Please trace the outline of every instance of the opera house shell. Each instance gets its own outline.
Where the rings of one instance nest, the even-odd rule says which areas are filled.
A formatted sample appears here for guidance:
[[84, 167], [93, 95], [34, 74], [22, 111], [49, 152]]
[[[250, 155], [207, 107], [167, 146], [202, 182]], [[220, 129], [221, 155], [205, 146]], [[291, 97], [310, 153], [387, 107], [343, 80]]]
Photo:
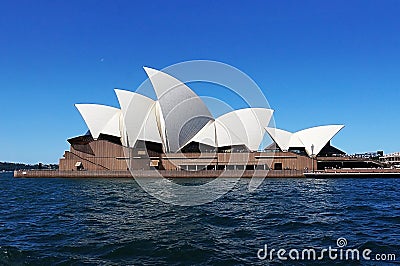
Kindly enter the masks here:
[[[343, 152], [331, 146], [329, 141], [344, 127], [340, 125], [321, 126], [293, 133], [270, 126], [274, 111], [267, 108], [246, 108], [232, 111], [215, 118], [202, 99], [184, 83], [161, 71], [144, 67], [155, 93], [156, 100], [138, 93], [126, 90], [114, 89], [119, 103], [119, 108], [96, 104], [75, 104], [89, 129], [88, 134], [69, 139], [71, 147], [60, 161], [60, 170], [126, 170], [130, 168], [140, 170], [148, 170], [152, 169], [176, 171], [213, 170], [232, 170], [307, 169], [312, 167], [313, 156], [333, 156], [343, 154]], [[273, 140], [273, 144], [267, 147], [261, 146], [267, 135]]]

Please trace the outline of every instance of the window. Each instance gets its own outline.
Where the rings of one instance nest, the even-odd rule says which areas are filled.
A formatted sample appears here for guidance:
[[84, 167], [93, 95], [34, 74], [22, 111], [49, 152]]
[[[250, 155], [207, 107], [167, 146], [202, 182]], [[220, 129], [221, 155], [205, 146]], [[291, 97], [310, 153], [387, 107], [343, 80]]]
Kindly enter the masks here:
[[282, 170], [283, 168], [282, 163], [278, 162], [279, 163], [275, 163], [274, 166], [274, 170]]

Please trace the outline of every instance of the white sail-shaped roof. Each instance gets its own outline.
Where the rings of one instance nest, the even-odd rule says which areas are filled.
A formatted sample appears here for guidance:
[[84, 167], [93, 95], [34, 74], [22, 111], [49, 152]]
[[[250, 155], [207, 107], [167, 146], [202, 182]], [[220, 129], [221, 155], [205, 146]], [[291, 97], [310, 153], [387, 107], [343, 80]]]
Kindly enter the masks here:
[[115, 92], [120, 104], [123, 117], [123, 123], [124, 125], [123, 130], [124, 134], [122, 134], [126, 139], [122, 142], [132, 148], [138, 139], [143, 140], [161, 143], [161, 140], [158, 128], [156, 114], [156, 102], [150, 98], [134, 92], [116, 89]]
[[160, 105], [158, 101], [156, 101], [155, 107], [156, 119], [158, 130], [159, 131], [163, 146], [163, 149], [165, 153], [167, 150], [167, 140], [165, 123], [162, 113]]
[[211, 121], [193, 138], [189, 142], [193, 141], [213, 146], [221, 147], [239, 145], [244, 145], [252, 151], [257, 151], [263, 139], [265, 133], [264, 128], [269, 124], [274, 110], [262, 108], [247, 108], [230, 112], [219, 117], [213, 122]]
[[115, 90], [121, 109], [97, 104], [76, 104], [94, 139], [98, 138], [101, 134], [105, 134], [120, 137], [123, 145], [134, 146], [137, 140], [148, 141], [162, 143], [165, 152], [176, 152], [191, 142], [197, 142], [216, 147], [244, 145], [251, 151], [256, 151], [263, 140], [265, 129], [281, 150], [286, 151], [292, 148], [304, 148], [309, 155], [318, 155], [325, 146], [344, 126], [340, 125], [331, 125], [315, 127], [292, 133], [284, 130], [268, 127], [274, 110], [263, 108], [247, 108], [233, 111], [214, 119], [203, 101], [188, 87], [180, 81], [173, 77], [160, 71], [149, 68], [144, 68], [152, 84], [157, 96], [157, 101], [137, 93], [118, 89]]
[[192, 90], [183, 83], [175, 78], [167, 74], [157, 70], [145, 67], [144, 69], [146, 72], [152, 84], [158, 99], [160, 110], [160, 115], [162, 116], [165, 129], [165, 132], [161, 132], [161, 134], [165, 134], [165, 150], [169, 152], [176, 152], [181, 148], [199, 132], [212, 118], [212, 116], [208, 109], [199, 96], [195, 94]]
[[[342, 125], [328, 125], [326, 126], [321, 126], [310, 128], [293, 133], [284, 130], [273, 128], [266, 127], [266, 130], [271, 137], [279, 147], [281, 150], [286, 151], [290, 148], [297, 148], [301, 147], [305, 149], [308, 155], [318, 155], [325, 146], [344, 126]], [[314, 146], [314, 150], [312, 150], [311, 146]]]
[[[266, 127], [266, 130], [267, 132], [274, 141], [279, 147], [282, 151], [288, 151], [290, 147], [290, 142], [293, 135], [293, 133], [281, 129]], [[303, 146], [302, 144], [301, 147]]]
[[[345, 126], [342, 125], [329, 125], [325, 126], [314, 127], [294, 133], [299, 137], [303, 143], [306, 150], [309, 155], [313, 154], [317, 155], [332, 138]], [[314, 145], [314, 151], [310, 150], [312, 145]]]
[[216, 141], [216, 134], [215, 121], [211, 120], [197, 133], [187, 144], [191, 142], [196, 142], [205, 144], [210, 146], [215, 147], [217, 146]]
[[76, 107], [80, 113], [89, 129], [94, 139], [98, 138], [100, 134], [105, 134], [114, 136], [119, 137], [121, 136], [120, 131], [120, 121], [121, 111], [120, 109], [104, 105], [94, 104], [75, 104]]
[[114, 89], [116, 95], [121, 109], [121, 116], [120, 123], [121, 141], [123, 145], [124, 146], [128, 146], [128, 139], [129, 139], [124, 120], [125, 119], [125, 115], [129, 105], [135, 93], [130, 91], [118, 89]]
[[157, 122], [157, 116], [158, 116], [156, 107], [156, 103], [154, 103], [151, 108], [146, 119], [138, 137], [139, 140], [148, 141], [159, 143], [163, 143], [163, 142], [160, 135], [159, 128]]
[[[249, 150], [256, 151], [261, 143], [265, 133], [264, 128], [269, 124], [274, 110], [262, 108], [246, 108], [244, 109], [236, 110], [221, 116], [216, 119], [217, 137], [218, 147], [238, 145], [245, 145]], [[229, 132], [229, 137], [227, 137], [226, 132]]]
[[123, 115], [125, 115], [129, 106], [129, 105], [131, 102], [136, 93], [131, 91], [119, 89], [114, 89], [116, 95]]

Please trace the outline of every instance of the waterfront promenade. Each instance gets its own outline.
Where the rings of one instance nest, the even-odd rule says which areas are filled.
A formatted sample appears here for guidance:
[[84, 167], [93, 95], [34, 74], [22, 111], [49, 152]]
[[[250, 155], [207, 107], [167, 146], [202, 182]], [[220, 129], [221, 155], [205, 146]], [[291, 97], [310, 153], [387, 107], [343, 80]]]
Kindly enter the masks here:
[[70, 171], [48, 170], [26, 170], [14, 171], [14, 177], [19, 178], [130, 178], [134, 175], [136, 177], [158, 177], [162, 176], [166, 178], [205, 178], [230, 177], [235, 178], [239, 177], [248, 178], [256, 177], [277, 178], [301, 178], [308, 177], [315, 178], [338, 177], [400, 177], [400, 169], [377, 169], [327, 169], [323, 171], [317, 171], [313, 172], [294, 170], [248, 170], [244, 171], [226, 170], [213, 170], [195, 171], [147, 170], [133, 171], [132, 173], [129, 171], [109, 171], [105, 170], [93, 171]]
[[304, 177], [304, 172], [295, 170], [256, 170], [258, 171], [250, 170], [243, 171], [227, 170], [215, 170], [193, 171], [154, 170], [149, 170], [131, 171], [110, 171], [106, 170], [92, 171], [70, 171], [48, 170], [23, 170], [14, 172], [14, 177], [23, 178], [102, 178], [130, 178], [134, 175], [136, 177], [158, 177], [162, 176], [166, 178], [203, 178], [230, 177], [234, 178], [241, 177], [245, 178], [258, 177]]

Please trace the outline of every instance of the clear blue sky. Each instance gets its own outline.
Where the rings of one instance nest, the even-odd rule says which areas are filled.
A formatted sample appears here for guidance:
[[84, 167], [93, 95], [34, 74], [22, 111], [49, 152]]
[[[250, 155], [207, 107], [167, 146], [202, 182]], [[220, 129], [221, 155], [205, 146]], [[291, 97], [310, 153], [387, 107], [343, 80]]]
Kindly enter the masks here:
[[275, 112], [276, 126], [293, 131], [317, 125], [342, 123], [347, 126], [333, 139], [333, 144], [349, 153], [383, 150], [388, 153], [400, 150], [399, 132], [400, 72], [400, 1], [347, 1], [207, 1], [27, 1], [13, 1], [0, 1], [0, 86], [1, 92], [0, 161], [31, 162], [56, 163], [68, 146], [66, 139], [84, 133], [87, 129], [75, 107], [75, 103], [99, 103], [117, 106], [117, 101], [113, 91], [116, 87], [134, 90], [147, 78], [141, 66], [149, 66], [159, 69], [178, 62], [196, 59], [209, 59], [228, 63], [242, 70], [254, 79], [263, 90]]

